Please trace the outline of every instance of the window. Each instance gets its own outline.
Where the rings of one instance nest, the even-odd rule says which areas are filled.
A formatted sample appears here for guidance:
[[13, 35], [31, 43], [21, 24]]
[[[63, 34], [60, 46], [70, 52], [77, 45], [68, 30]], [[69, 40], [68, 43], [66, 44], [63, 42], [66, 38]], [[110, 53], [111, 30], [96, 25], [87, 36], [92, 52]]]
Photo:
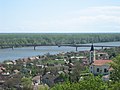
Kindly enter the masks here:
[[107, 69], [105, 67], [104, 72], [107, 72]]
[[99, 68], [97, 68], [97, 72], [99, 72]]

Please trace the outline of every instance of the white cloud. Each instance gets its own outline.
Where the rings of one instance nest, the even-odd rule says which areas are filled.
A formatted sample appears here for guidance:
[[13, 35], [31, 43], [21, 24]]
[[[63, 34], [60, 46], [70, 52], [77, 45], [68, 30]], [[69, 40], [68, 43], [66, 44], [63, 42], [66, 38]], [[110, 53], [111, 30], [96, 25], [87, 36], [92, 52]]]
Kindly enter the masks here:
[[85, 9], [82, 10], [77, 13], [78, 14], [77, 16], [75, 12], [75, 14], [70, 16], [70, 14], [68, 17], [66, 16], [59, 19], [53, 20], [54, 21], [42, 22], [41, 24], [39, 23], [40, 26], [45, 27], [54, 28], [54, 27], [58, 28], [65, 27], [72, 27], [76, 28], [74, 27], [92, 26], [90, 25], [95, 26], [110, 26], [110, 28], [112, 24], [113, 28], [115, 26], [120, 25], [120, 7], [118, 6], [105, 6], [107, 7], [103, 6], [105, 7], [92, 7]]
[[38, 20], [34, 21], [25, 21], [21, 24], [17, 26], [19, 26], [25, 30], [36, 30], [36, 32], [114, 32], [112, 31], [116, 32], [120, 32], [119, 30], [120, 28], [120, 6], [105, 6], [101, 7], [91, 7], [84, 9], [81, 10], [73, 13], [72, 11], [71, 14], [67, 14], [63, 16], [58, 18], [54, 18], [49, 20], [42, 21]]
[[120, 6], [104, 6], [100, 7], [90, 7], [86, 9], [81, 10], [81, 14], [86, 15], [113, 15], [117, 16], [120, 15]]
[[[105, 29], [109, 31], [107, 32], [112, 31], [120, 31], [118, 30], [117, 30], [120, 25], [120, 6], [105, 6], [107, 7], [103, 6], [105, 7], [92, 7], [79, 11], [81, 13], [77, 13], [80, 15], [76, 15], [79, 17], [75, 17], [69, 18], [69, 17], [65, 19], [57, 21], [59, 22], [57, 23], [53, 23], [56, 25], [60, 25], [61, 27], [65, 27], [70, 28], [74, 30], [76, 29], [77, 30], [75, 31], [80, 30], [84, 31], [85, 30], [90, 31], [88, 30], [92, 31], [99, 30], [99, 28]], [[104, 30], [103, 31], [104, 33]]]

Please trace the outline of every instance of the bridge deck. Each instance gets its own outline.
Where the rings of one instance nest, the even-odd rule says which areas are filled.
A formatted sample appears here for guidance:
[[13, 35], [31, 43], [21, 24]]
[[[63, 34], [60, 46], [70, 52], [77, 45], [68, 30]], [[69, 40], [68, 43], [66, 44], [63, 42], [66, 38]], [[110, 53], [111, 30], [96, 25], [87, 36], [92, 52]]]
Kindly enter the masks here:
[[[75, 44], [66, 44], [54, 45], [50, 44], [46, 45], [36, 44], [28, 44], [14, 45], [10, 44], [8, 45], [0, 45], [2, 47], [16, 47], [23, 46], [21, 47], [30, 46], [60, 46], [58, 47], [63, 46], [76, 47], [91, 47], [91, 45], [79, 44], [73, 45]], [[94, 47], [120, 47], [120, 45], [94, 45]]]

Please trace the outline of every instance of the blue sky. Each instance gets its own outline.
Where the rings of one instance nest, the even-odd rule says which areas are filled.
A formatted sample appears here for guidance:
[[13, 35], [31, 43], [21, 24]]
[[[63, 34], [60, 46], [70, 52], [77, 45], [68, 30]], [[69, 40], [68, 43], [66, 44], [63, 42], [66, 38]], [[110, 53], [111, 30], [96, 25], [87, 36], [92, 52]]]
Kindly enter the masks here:
[[102, 32], [120, 32], [120, 0], [0, 0], [0, 33], [84, 33], [93, 32], [97, 33]]

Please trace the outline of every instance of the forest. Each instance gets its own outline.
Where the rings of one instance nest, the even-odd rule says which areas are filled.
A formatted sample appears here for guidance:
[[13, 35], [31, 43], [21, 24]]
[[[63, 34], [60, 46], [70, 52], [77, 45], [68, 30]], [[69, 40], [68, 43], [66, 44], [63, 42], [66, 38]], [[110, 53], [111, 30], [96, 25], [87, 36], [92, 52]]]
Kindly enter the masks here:
[[50, 44], [54, 45], [59, 44], [83, 44], [90, 43], [105, 42], [109, 42], [120, 41], [120, 33], [1, 33], [0, 36], [0, 45], [8, 45], [12, 44], [15, 45], [30, 44], [38, 44], [45, 45]]

